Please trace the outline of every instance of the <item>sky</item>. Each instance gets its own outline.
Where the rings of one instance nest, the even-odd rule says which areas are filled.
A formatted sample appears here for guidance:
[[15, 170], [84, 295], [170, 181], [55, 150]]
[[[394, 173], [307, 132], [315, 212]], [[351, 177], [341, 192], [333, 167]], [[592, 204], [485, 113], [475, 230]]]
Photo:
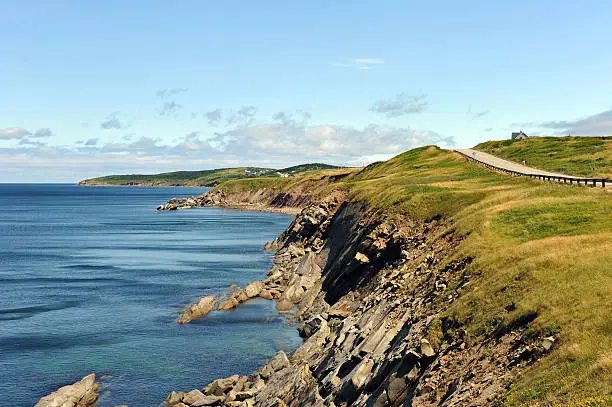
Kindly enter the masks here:
[[128, 1], [0, 0], [0, 182], [75, 182], [83, 178], [120, 173], [152, 173], [243, 166], [283, 167], [308, 162], [361, 166], [422, 145], [435, 144], [443, 148], [470, 147], [482, 141], [509, 138], [511, 132], [521, 130], [532, 135], [612, 136], [612, 2], [608, 0], [557, 1], [539, 0], [489, 1], [344, 1], [132, 0]]

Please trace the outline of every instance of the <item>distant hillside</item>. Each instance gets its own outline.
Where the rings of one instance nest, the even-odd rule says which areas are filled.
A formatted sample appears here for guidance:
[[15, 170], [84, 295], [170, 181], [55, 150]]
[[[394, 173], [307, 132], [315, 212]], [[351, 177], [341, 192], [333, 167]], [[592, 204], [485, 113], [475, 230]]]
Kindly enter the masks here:
[[576, 176], [612, 178], [612, 137], [532, 137], [534, 138], [496, 141], [489, 141], [476, 145], [475, 149], [485, 152], [516, 162], [526, 161], [529, 166], [545, 170]]
[[342, 168], [337, 166], [321, 163], [313, 163], [311, 164], [304, 164], [285, 168], [277, 171], [284, 173], [299, 173], [309, 171], [335, 169]]
[[269, 168], [253, 167], [226, 168], [209, 170], [195, 171], [181, 171], [156, 174], [144, 174], [112, 175], [82, 180], [78, 185], [101, 185], [124, 186], [214, 186], [222, 182], [233, 179], [251, 178], [258, 177], [280, 177], [297, 173], [326, 169], [333, 169], [338, 167], [331, 165], [319, 163], [303, 164], [279, 170]]

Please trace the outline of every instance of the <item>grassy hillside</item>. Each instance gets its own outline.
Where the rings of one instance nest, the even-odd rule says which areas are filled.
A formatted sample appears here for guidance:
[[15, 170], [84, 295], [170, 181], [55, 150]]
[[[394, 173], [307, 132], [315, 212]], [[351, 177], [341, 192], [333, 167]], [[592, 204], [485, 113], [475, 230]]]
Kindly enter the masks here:
[[577, 176], [612, 178], [612, 137], [536, 137], [522, 140], [487, 141], [478, 145], [474, 148], [518, 163], [525, 159], [527, 163], [531, 167]]
[[202, 186], [213, 186], [225, 181], [233, 179], [250, 178], [265, 176], [268, 177], [281, 177], [281, 174], [291, 174], [326, 169], [339, 168], [331, 165], [318, 163], [304, 164], [279, 170], [267, 168], [253, 167], [246, 167], [219, 169], [198, 171], [184, 171], [172, 172], [148, 175], [139, 174], [121, 175], [113, 175], [95, 178], [87, 179], [80, 182], [81, 185], [150, 185], [154, 186], [171, 185]]
[[313, 163], [309, 164], [305, 164], [289, 167], [279, 170], [280, 172], [285, 173], [299, 173], [303, 172], [320, 170], [335, 169], [339, 168], [339, 167], [327, 164], [321, 163]]
[[245, 170], [258, 173], [269, 173], [273, 171], [272, 169], [249, 167], [243, 167], [241, 168], [233, 168], [209, 170], [197, 171], [183, 171], [146, 175], [141, 174], [121, 175], [113, 175], [89, 179], [81, 181], [80, 184], [91, 185], [177, 185], [202, 186], [212, 186], [224, 181], [231, 179], [245, 177]]
[[[407, 152], [391, 159], [357, 170], [318, 171], [294, 178], [231, 180], [216, 187], [231, 192], [264, 188], [297, 194], [309, 194], [321, 197], [340, 192], [352, 200], [366, 203], [372, 212], [418, 221], [439, 218], [452, 219], [453, 226], [447, 232], [464, 238], [457, 256], [471, 256], [475, 259], [468, 268], [471, 279], [468, 291], [455, 302], [445, 315], [460, 321], [470, 336], [476, 338], [528, 315], [537, 315], [530, 329], [538, 338], [554, 334], [558, 340], [550, 355], [529, 367], [508, 388], [506, 405], [574, 405], [590, 397], [610, 397], [612, 373], [612, 231], [612, 196], [608, 191], [580, 186], [571, 186], [497, 174], [467, 161], [458, 154], [435, 147], [424, 147]], [[592, 139], [570, 141], [553, 139], [533, 143], [592, 143], [589, 151], [607, 149]], [[553, 169], [558, 163], [558, 155], [546, 155], [539, 161], [541, 168]], [[600, 174], [610, 173], [610, 160], [598, 160]]]

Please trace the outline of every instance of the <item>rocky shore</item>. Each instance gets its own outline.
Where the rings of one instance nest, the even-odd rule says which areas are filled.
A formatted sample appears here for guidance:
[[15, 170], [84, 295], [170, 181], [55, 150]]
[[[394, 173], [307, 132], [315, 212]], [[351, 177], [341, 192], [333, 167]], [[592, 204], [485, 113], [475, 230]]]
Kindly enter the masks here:
[[287, 194], [277, 194], [269, 201], [269, 191], [260, 191], [253, 193], [247, 193], [241, 196], [233, 195], [230, 197], [222, 190], [213, 190], [202, 195], [186, 198], [172, 198], [166, 204], [160, 205], [156, 208], [159, 211], [171, 211], [195, 208], [198, 207], [220, 207], [245, 210], [286, 213], [294, 215], [300, 213], [301, 209], [311, 201], [308, 196], [294, 196]]
[[157, 210], [174, 210], [205, 206], [268, 210], [299, 210], [299, 214], [286, 230], [266, 247], [277, 251], [274, 264], [264, 280], [252, 282], [243, 288], [230, 287], [225, 295], [203, 297], [187, 308], [177, 323], [187, 323], [215, 311], [230, 311], [256, 296], [275, 301], [278, 311], [294, 314], [304, 343], [290, 355], [280, 352], [261, 368], [246, 377], [237, 375], [218, 379], [198, 389], [172, 392], [160, 406], [169, 407], [231, 406], [235, 407], [330, 406], [499, 406], [507, 388], [519, 372], [547, 354], [555, 345], [555, 337], [538, 337], [528, 330], [537, 313], [526, 314], [485, 333], [467, 333], [461, 322], [445, 315], [445, 310], [470, 289], [472, 275], [479, 272], [471, 267], [472, 259], [457, 249], [464, 237], [455, 234], [452, 220], [437, 217], [421, 222], [369, 211], [365, 205], [336, 197], [316, 202], [305, 196], [273, 195], [261, 190], [238, 196], [214, 190], [199, 197], [171, 200]]
[[[253, 282], [243, 289], [233, 287], [221, 298], [204, 298], [192, 305], [203, 312], [189, 308], [178, 322], [182, 323], [196, 317], [203, 317], [213, 310], [230, 310], [256, 296], [274, 300], [279, 311], [292, 313], [300, 323], [299, 332], [304, 338], [304, 344], [290, 355], [280, 352], [262, 368], [248, 376], [234, 376], [216, 380], [200, 389], [171, 393], [162, 405], [175, 407], [196, 406], [460, 406], [489, 406], [500, 402], [506, 388], [518, 371], [545, 355], [554, 345], [555, 337], [539, 338], [527, 333], [527, 326], [537, 315], [528, 315], [485, 335], [468, 337], [460, 322], [441, 315], [470, 285], [469, 265], [473, 259], [459, 255], [456, 249], [462, 238], [454, 236], [451, 220], [435, 219], [420, 223], [370, 213], [360, 203], [332, 201], [308, 204], [285, 231], [267, 246], [278, 251], [275, 263], [265, 280]], [[160, 209], [171, 210], [197, 206], [232, 206], [232, 198], [218, 190], [193, 200], [172, 201]]]

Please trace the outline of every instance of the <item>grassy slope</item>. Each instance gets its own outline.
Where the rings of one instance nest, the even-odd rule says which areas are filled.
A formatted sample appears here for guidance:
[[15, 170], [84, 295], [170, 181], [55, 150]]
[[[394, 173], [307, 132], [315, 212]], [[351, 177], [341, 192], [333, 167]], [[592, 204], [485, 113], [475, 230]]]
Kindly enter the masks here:
[[299, 173], [309, 171], [319, 170], [336, 169], [340, 167], [322, 163], [310, 163], [308, 164], [303, 164], [285, 168], [278, 171], [285, 173]]
[[[456, 153], [432, 147], [410, 150], [383, 163], [377, 163], [360, 170], [321, 171], [290, 179], [232, 180], [217, 187], [234, 192], [266, 187], [274, 190], [299, 193], [309, 192], [322, 197], [339, 189], [348, 193], [349, 199], [366, 202], [373, 211], [422, 220], [441, 215], [455, 220], [454, 232], [466, 237], [460, 248], [459, 256], [475, 256], [470, 268], [472, 290], [454, 303], [448, 313], [462, 321], [469, 333], [476, 337], [529, 312], [536, 311], [538, 316], [532, 324], [534, 334], [544, 337], [554, 332], [559, 342], [550, 355], [527, 369], [509, 389], [507, 405], [572, 403], [590, 396], [609, 396], [612, 371], [612, 321], [609, 316], [612, 302], [612, 196], [606, 191], [580, 186], [570, 186], [500, 175], [468, 162]], [[330, 177], [341, 173], [350, 174], [339, 181]]]
[[512, 140], [490, 141], [479, 144], [474, 148], [518, 163], [525, 159], [528, 165], [536, 168], [578, 176], [612, 178], [612, 137], [536, 137], [523, 140]]

